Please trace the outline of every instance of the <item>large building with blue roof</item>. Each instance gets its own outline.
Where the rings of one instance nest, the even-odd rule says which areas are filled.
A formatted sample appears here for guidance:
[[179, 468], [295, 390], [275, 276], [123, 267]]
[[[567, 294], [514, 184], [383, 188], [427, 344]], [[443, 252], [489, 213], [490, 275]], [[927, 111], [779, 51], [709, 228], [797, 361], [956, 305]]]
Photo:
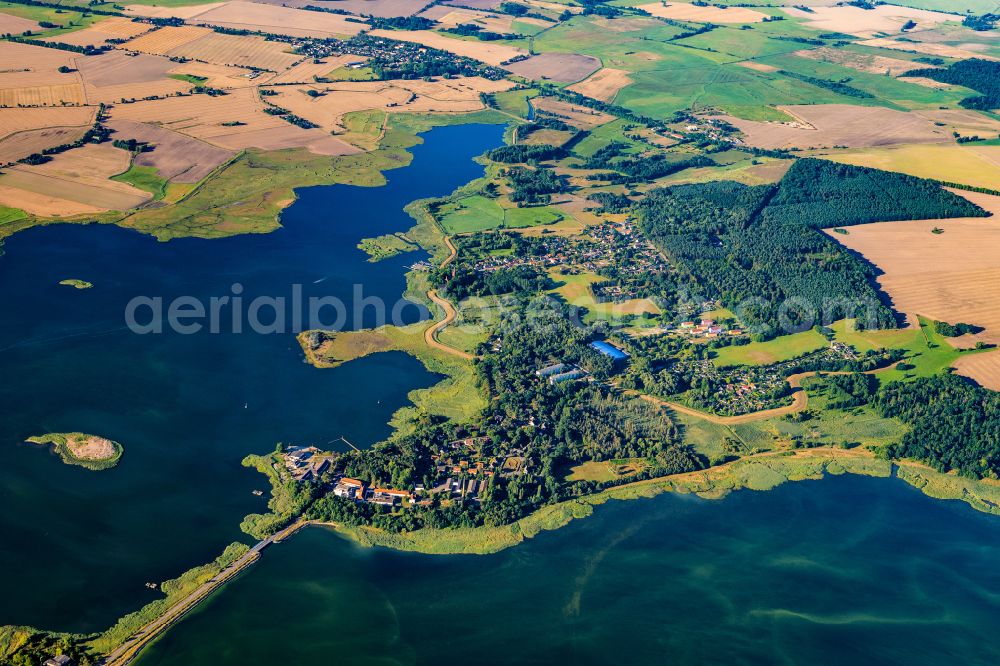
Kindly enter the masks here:
[[591, 343], [590, 342], [590, 347], [602, 354], [609, 357], [617, 363], [626, 361], [628, 358], [628, 354], [620, 349], [604, 341], [596, 341]]

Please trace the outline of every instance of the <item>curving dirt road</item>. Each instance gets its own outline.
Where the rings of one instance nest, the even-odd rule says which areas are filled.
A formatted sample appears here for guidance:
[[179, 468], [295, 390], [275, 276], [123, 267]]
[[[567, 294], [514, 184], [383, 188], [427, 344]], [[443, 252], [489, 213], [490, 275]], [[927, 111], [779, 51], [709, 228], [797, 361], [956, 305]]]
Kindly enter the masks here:
[[[431, 289], [427, 293], [428, 298], [445, 312], [445, 317], [440, 321], [434, 323], [425, 330], [424, 335], [425, 341], [429, 346], [470, 361], [477, 357], [457, 348], [444, 344], [437, 339], [438, 333], [454, 321], [457, 317], [457, 313], [453, 305], [445, 299], [437, 295], [436, 290]], [[439, 265], [443, 268], [450, 264], [457, 256], [457, 249], [449, 236], [445, 235], [443, 239], [451, 254]]]
[[438, 296], [435, 290], [431, 290], [427, 292], [428, 298], [443, 309], [445, 313], [445, 317], [441, 320], [434, 323], [425, 330], [424, 337], [426, 344], [432, 347], [453, 355], [458, 356], [466, 360], [472, 360], [476, 357], [460, 349], [445, 344], [437, 340], [437, 334], [455, 320], [457, 313], [455, 309], [450, 302]]

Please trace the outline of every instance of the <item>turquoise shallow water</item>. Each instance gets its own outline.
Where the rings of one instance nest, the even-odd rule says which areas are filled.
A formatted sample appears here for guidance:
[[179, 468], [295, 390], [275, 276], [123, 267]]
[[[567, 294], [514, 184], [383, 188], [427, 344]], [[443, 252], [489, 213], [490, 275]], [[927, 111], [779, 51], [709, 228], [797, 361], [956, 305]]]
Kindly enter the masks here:
[[899, 481], [848, 476], [785, 485], [766, 493], [743, 491], [717, 502], [667, 494], [653, 499], [606, 503], [591, 517], [491, 556], [427, 556], [358, 547], [326, 529], [312, 528], [267, 552], [261, 561], [159, 640], [139, 659], [140, 666], [323, 664], [558, 664], [996, 664], [1000, 658], [996, 629], [1000, 620], [1000, 522], [958, 503], [932, 500]]
[[[435, 129], [415, 148], [412, 166], [386, 173], [389, 183], [380, 189], [339, 186], [308, 188], [282, 218], [283, 228], [270, 234], [214, 240], [181, 239], [166, 243], [117, 227], [60, 225], [28, 230], [9, 239], [0, 258], [0, 569], [0, 622], [76, 631], [100, 630], [157, 595], [142, 584], [167, 579], [216, 556], [227, 543], [243, 538], [237, 527], [243, 515], [264, 509], [265, 499], [252, 496], [251, 489], [266, 487], [263, 478], [239, 465], [245, 454], [271, 451], [276, 442], [325, 444], [342, 436], [362, 446], [388, 435], [387, 421], [412, 389], [432, 385], [436, 378], [411, 357], [398, 353], [377, 355], [327, 371], [306, 365], [292, 333], [272, 335], [241, 334], [135, 335], [123, 328], [125, 304], [134, 297], [225, 296], [238, 281], [247, 302], [255, 296], [288, 296], [294, 284], [302, 284], [304, 296], [336, 296], [351, 304], [356, 283], [363, 285], [364, 294], [396, 303], [405, 287], [405, 267], [423, 256], [416, 252], [373, 265], [356, 247], [360, 238], [404, 230], [413, 224], [402, 208], [417, 198], [446, 194], [484, 172], [471, 158], [502, 142], [500, 126], [469, 125]], [[64, 465], [43, 450], [20, 444], [26, 436], [56, 431], [85, 431], [121, 441], [126, 452], [118, 468], [98, 473]], [[56, 284], [65, 277], [92, 281], [93, 289], [79, 291]], [[346, 327], [372, 326], [374, 310], [368, 309]], [[403, 312], [408, 322], [427, 316], [413, 304]]]

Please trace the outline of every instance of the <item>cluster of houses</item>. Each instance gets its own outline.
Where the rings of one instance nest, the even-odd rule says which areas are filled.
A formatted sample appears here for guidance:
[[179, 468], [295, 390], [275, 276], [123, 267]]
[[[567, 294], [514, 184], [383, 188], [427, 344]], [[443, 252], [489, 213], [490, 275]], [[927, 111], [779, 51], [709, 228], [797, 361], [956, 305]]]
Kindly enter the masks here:
[[717, 338], [726, 336], [737, 337], [743, 335], [743, 331], [738, 328], [728, 328], [725, 324], [719, 323], [711, 319], [701, 319], [700, 322], [690, 321], [685, 321], [679, 324], [677, 332], [685, 337], [694, 338]]
[[340, 477], [335, 483], [333, 490], [335, 496], [359, 502], [367, 502], [392, 507], [415, 504], [416, 500], [414, 494], [408, 491], [398, 489], [369, 486], [360, 480], [348, 477]]
[[528, 473], [528, 465], [523, 452], [516, 448], [502, 456], [482, 456], [481, 447], [487, 437], [469, 437], [443, 444], [439, 452], [431, 455], [435, 465], [435, 478], [441, 482], [431, 488], [419, 483], [410, 490], [372, 485], [362, 480], [329, 472], [333, 466], [332, 459], [338, 454], [321, 451], [315, 447], [292, 447], [281, 454], [281, 460], [293, 479], [300, 482], [322, 482], [332, 489], [333, 495], [356, 502], [371, 503], [389, 507], [400, 507], [429, 504], [434, 496], [446, 499], [459, 499], [480, 501], [494, 476], [511, 477]]
[[616, 279], [593, 285], [592, 290], [595, 300], [602, 302], [630, 300], [638, 296], [637, 287], [629, 282], [632, 277], [636, 284], [646, 284], [651, 276], [670, 269], [651, 242], [642, 235], [632, 220], [628, 220], [588, 227], [586, 237], [574, 238], [551, 236], [536, 240], [541, 245], [530, 252], [518, 252], [506, 255], [492, 254], [479, 257], [471, 267], [478, 272], [489, 272], [527, 266], [543, 269], [562, 267], [568, 272], [586, 272], [600, 274], [602, 270], [613, 268]]

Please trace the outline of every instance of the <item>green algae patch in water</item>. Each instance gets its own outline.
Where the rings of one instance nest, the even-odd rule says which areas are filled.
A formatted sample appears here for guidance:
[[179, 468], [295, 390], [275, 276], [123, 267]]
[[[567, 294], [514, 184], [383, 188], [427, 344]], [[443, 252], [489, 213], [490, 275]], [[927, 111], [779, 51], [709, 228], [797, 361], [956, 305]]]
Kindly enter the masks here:
[[100, 436], [76, 432], [72, 433], [53, 433], [27, 438], [28, 442], [41, 445], [50, 445], [65, 464], [80, 466], [93, 471], [100, 471], [109, 469], [117, 465], [123, 454], [124, 450], [121, 444]]

